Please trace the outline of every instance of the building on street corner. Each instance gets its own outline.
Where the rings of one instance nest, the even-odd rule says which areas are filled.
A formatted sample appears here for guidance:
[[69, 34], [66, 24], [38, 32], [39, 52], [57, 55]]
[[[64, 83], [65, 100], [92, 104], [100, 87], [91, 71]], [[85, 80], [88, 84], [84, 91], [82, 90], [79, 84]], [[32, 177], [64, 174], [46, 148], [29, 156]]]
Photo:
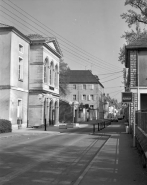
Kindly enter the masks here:
[[16, 127], [17, 129], [17, 124], [21, 123], [22, 127], [28, 127], [39, 126], [43, 125], [46, 119], [47, 125], [53, 125], [59, 123], [59, 70], [60, 60], [62, 56], [61, 50], [56, 39], [51, 37], [44, 37], [40, 35], [36, 34], [32, 34], [28, 36], [24, 35], [18, 30], [14, 27], [8, 26], [0, 26], [0, 58], [1, 56], [0, 65], [0, 119], [6, 119], [11, 121], [12, 125], [12, 129]]
[[29, 38], [22, 34], [20, 31], [13, 27], [7, 27], [3, 26], [5, 27], [0, 27], [0, 82], [0, 118], [2, 119], [6, 119], [11, 121], [12, 125], [17, 127], [17, 121], [21, 121], [25, 127], [27, 126], [28, 114], [28, 100], [29, 84], [28, 79], [29, 81], [29, 67], [28, 62], [29, 64], [29, 58], [30, 42]]

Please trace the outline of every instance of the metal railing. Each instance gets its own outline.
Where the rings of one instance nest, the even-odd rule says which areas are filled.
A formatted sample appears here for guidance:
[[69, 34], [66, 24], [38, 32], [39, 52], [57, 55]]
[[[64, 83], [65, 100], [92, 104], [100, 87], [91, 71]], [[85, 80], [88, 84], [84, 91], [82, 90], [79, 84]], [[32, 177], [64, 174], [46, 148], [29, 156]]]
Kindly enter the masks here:
[[137, 126], [141, 128], [146, 134], [147, 132], [147, 110], [143, 110], [139, 111], [136, 111], [136, 122]]

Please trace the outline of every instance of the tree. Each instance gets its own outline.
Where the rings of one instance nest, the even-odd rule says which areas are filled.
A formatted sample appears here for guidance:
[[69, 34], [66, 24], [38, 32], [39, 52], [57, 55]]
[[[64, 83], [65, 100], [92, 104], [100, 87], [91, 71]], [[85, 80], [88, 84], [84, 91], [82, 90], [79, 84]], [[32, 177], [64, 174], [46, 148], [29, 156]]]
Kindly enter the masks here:
[[70, 68], [69, 68], [67, 63], [65, 63], [62, 59], [60, 62], [60, 68], [59, 83], [59, 90], [60, 96], [66, 96], [68, 94], [68, 90], [67, 86], [69, 81], [68, 74], [69, 70], [70, 72]]
[[[129, 5], [133, 8], [137, 9], [137, 12], [131, 9], [132, 10], [128, 10], [128, 13], [124, 13], [121, 15], [122, 19], [125, 19], [128, 24], [129, 28], [130, 27], [135, 24], [139, 22], [142, 23], [147, 24], [147, 0], [126, 0], [125, 5]], [[138, 12], [139, 9], [139, 14]]]
[[[132, 25], [136, 25], [136, 29], [134, 32], [133, 28], [129, 33], [129, 31], [125, 32], [123, 36], [122, 34], [122, 38], [125, 38], [127, 44], [128, 44], [142, 36], [147, 36], [147, 31], [144, 29], [142, 32], [139, 24], [140, 23], [147, 24], [147, 0], [126, 0], [125, 5], [130, 5], [134, 10], [134, 7], [137, 11], [137, 12], [133, 10], [128, 10], [128, 12], [121, 15], [122, 19], [126, 19], [124, 20], [128, 23], [128, 27], [131, 28]], [[119, 61], [123, 64], [125, 63], [125, 43], [120, 49], [119, 57]]]

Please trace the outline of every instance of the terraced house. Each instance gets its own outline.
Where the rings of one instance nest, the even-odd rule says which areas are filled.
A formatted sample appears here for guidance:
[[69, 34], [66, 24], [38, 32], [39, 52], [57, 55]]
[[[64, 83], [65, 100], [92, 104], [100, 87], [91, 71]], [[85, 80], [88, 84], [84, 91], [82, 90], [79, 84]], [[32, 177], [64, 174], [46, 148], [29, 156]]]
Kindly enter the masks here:
[[51, 37], [46, 38], [39, 35], [34, 35], [34, 34], [27, 36], [22, 33], [14, 27], [8, 26], [1, 26], [0, 29], [0, 90], [0, 118], [10, 120], [12, 123], [12, 128], [17, 128], [17, 123], [22, 123], [22, 127], [27, 127], [39, 126], [43, 124], [45, 120], [47, 124], [54, 124], [58, 123], [59, 111], [59, 65], [62, 54], [60, 48], [56, 39]]

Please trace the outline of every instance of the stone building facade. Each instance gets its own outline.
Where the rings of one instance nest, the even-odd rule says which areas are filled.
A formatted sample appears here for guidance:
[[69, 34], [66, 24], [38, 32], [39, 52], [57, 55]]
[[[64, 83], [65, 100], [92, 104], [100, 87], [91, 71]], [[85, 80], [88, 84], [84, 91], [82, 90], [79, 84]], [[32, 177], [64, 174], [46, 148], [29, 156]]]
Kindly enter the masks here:
[[24, 126], [27, 126], [28, 108], [28, 90], [29, 92], [28, 85], [28, 64], [29, 56], [30, 44], [30, 40], [24, 35], [16, 29], [13, 27], [1, 27], [0, 30], [0, 58], [1, 56], [0, 63], [0, 118], [3, 119], [7, 119], [11, 121], [13, 126], [14, 125], [18, 125], [17, 124], [18, 119], [22, 121]]
[[[33, 34], [28, 36], [31, 41], [30, 48], [30, 53], [29, 74], [30, 72], [29, 79], [29, 127], [43, 125], [45, 120], [47, 125], [51, 125], [58, 124], [59, 120], [59, 65], [62, 54], [57, 42], [55, 38], [45, 38], [39, 35], [35, 35]], [[38, 95], [42, 95], [41, 99], [38, 98]]]
[[[17, 122], [22, 123], [22, 127], [31, 127], [36, 125], [39, 126], [44, 124], [44, 120], [46, 119], [48, 125], [51, 124], [57, 124], [59, 119], [59, 65], [62, 54], [56, 38], [45, 38], [38, 35], [34, 35], [26, 36], [14, 27], [8, 26], [1, 26], [0, 29], [0, 119], [5, 119], [10, 120], [12, 124], [12, 128], [17, 128]], [[43, 97], [40, 100], [40, 95]]]
[[102, 84], [99, 81], [98, 77], [92, 74], [93, 73], [89, 70], [70, 70], [68, 78], [69, 78], [68, 90], [69, 92], [66, 97], [62, 97], [65, 98], [67, 101], [72, 102], [78, 104], [78, 105], [76, 108], [77, 110], [75, 114], [76, 118], [76, 121], [83, 121], [97, 119], [104, 118], [104, 102], [103, 98], [104, 88]]

